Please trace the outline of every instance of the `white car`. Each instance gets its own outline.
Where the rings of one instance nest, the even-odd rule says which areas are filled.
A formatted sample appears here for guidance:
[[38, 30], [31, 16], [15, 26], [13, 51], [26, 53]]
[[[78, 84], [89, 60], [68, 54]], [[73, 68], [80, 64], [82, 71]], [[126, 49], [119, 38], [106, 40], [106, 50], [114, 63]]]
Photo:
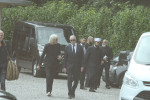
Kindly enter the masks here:
[[134, 51], [133, 55], [131, 59], [130, 64], [126, 73], [125, 74], [123, 81], [123, 85], [122, 85], [120, 93], [119, 100], [150, 100], [150, 32], [145, 32], [147, 33], [143, 33], [140, 38]]

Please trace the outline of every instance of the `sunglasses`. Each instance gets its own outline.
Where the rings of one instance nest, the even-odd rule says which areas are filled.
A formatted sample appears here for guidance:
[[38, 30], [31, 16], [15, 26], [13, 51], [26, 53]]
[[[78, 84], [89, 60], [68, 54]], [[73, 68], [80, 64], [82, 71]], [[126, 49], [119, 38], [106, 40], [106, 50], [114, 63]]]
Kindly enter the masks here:
[[69, 40], [71, 41], [75, 41], [74, 38], [73, 40]]

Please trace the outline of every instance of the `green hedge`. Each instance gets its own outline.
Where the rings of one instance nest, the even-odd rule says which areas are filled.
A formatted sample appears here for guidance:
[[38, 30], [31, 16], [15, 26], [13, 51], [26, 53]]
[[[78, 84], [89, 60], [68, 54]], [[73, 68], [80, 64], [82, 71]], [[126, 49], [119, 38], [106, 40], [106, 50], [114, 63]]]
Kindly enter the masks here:
[[95, 37], [100, 37], [103, 39], [107, 38], [110, 42], [110, 44], [113, 48], [115, 55], [118, 51], [123, 50], [133, 50], [136, 44], [138, 39], [142, 33], [150, 30], [150, 11], [149, 13], [150, 8], [142, 7], [144, 6], [139, 6], [135, 7], [127, 4], [113, 4], [113, 7], [102, 6], [99, 9], [95, 7], [91, 7], [87, 8], [86, 4], [80, 8], [76, 5], [72, 3], [68, 3], [61, 1], [56, 1], [54, 2], [49, 2], [40, 7], [35, 5], [30, 6], [26, 7], [20, 7], [4, 8], [2, 11], [2, 30], [5, 32], [5, 36], [7, 39], [11, 39], [14, 27], [15, 22], [23, 20], [24, 21], [35, 21], [48, 22], [66, 24], [72, 25], [80, 36], [84, 36], [89, 37], [87, 36], [91, 35]]

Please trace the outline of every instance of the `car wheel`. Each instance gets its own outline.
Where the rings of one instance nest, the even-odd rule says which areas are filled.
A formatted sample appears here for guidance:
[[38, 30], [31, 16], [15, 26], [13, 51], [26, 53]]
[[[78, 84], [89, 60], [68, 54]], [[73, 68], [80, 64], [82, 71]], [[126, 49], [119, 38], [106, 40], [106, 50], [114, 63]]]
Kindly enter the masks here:
[[121, 88], [123, 82], [124, 74], [122, 74], [119, 79], [119, 82], [118, 87]]
[[37, 69], [37, 61], [35, 61], [35, 63], [33, 65], [32, 72], [34, 77], [39, 77], [40, 75], [40, 70]]

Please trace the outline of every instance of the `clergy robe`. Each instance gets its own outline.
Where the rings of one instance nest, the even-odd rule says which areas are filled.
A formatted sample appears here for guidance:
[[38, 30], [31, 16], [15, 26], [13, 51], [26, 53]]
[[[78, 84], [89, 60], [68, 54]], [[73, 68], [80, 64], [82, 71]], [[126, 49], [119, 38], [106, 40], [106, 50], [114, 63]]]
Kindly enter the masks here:
[[92, 46], [90, 46], [87, 50], [84, 61], [84, 65], [85, 63], [84, 67], [86, 67], [87, 71], [87, 78], [86, 82], [87, 82], [86, 86], [92, 88], [97, 88], [97, 84], [98, 74], [99, 71], [98, 70], [100, 69], [101, 65], [101, 61], [103, 57], [102, 51], [100, 47]]

